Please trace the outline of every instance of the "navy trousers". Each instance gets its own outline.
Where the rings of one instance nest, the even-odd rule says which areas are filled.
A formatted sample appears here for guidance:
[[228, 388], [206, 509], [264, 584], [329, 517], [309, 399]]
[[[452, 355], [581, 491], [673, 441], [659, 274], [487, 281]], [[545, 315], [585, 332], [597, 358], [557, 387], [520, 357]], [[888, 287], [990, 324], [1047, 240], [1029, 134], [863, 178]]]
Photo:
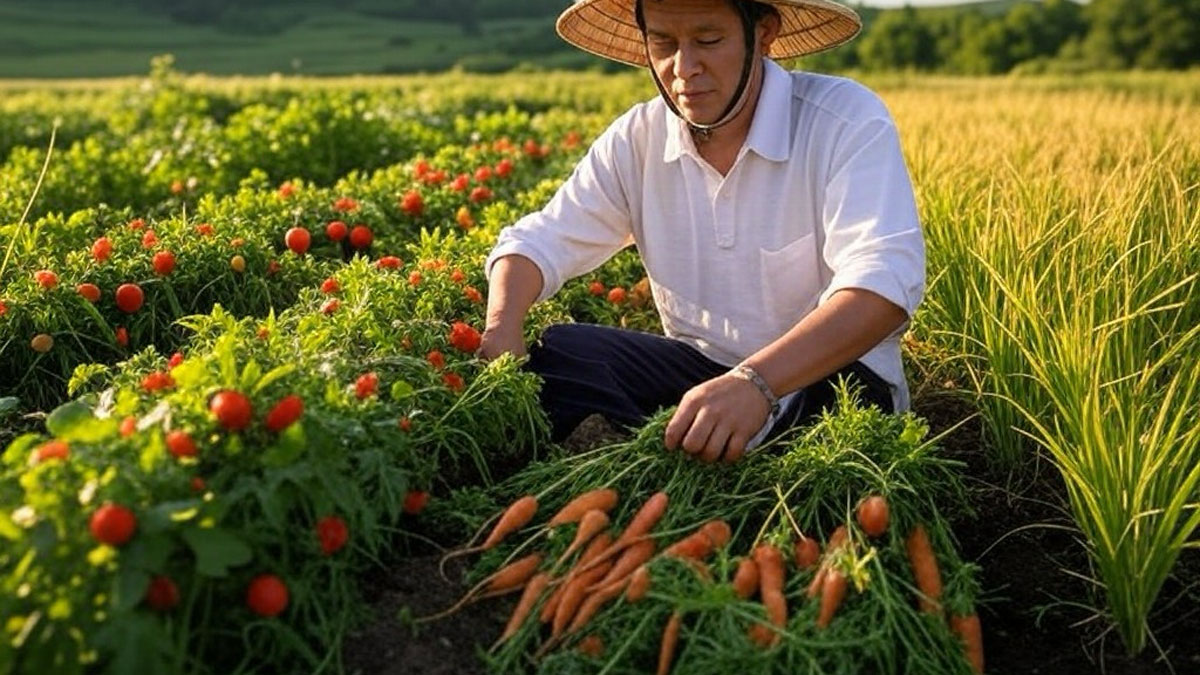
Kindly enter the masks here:
[[[628, 427], [640, 426], [652, 414], [661, 408], [676, 405], [690, 388], [728, 371], [729, 367], [713, 361], [688, 344], [667, 337], [606, 326], [585, 324], [561, 324], [546, 328], [539, 342], [531, 346], [526, 367], [542, 377], [541, 403], [551, 420], [553, 441], [562, 441], [588, 416], [599, 413], [612, 423]], [[860, 397], [864, 404], [874, 404], [886, 412], [894, 411], [888, 384], [861, 362], [856, 362], [797, 394], [769, 433], [768, 438], [809, 420], [835, 402], [835, 382], [843, 376], [851, 385], [861, 387]]]

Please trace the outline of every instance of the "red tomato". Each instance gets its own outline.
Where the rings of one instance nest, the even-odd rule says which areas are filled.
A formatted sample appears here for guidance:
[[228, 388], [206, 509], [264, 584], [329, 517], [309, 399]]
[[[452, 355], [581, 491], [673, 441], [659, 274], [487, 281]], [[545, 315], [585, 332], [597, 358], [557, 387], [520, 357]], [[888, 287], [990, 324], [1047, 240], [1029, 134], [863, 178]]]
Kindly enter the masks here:
[[77, 290], [80, 295], [92, 303], [96, 303], [101, 298], [101, 291], [97, 285], [89, 283], [82, 283], [77, 286]]
[[886, 501], [882, 496], [874, 495], [869, 497], [859, 504], [857, 511], [857, 521], [867, 535], [871, 537], [877, 537], [883, 535], [887, 530], [889, 519], [889, 509]]
[[399, 419], [398, 425], [401, 430], [407, 433], [411, 431], [412, 427], [412, 423], [410, 418], [406, 416]]
[[440, 369], [444, 367], [445, 363], [443, 354], [437, 350], [432, 350], [426, 356], [426, 360], [436, 369]]
[[410, 273], [408, 281], [410, 285], [416, 286], [421, 282], [422, 276], [420, 272], [414, 270]]
[[127, 226], [129, 230], [138, 231], [143, 230], [145, 226], [145, 222], [142, 218], [137, 218], [130, 221]]
[[297, 395], [291, 394], [280, 400], [268, 413], [265, 419], [265, 425], [271, 432], [279, 432], [285, 429], [301, 417], [304, 410], [303, 400]]
[[113, 503], [105, 503], [92, 514], [89, 525], [93, 537], [99, 542], [113, 546], [121, 546], [132, 538], [137, 526], [137, 519], [133, 512], [128, 508], [122, 505]]
[[280, 271], [281, 267], [279, 263], [273, 259], [268, 262], [266, 271], [268, 276], [274, 276]]
[[171, 273], [175, 266], [175, 257], [173, 253], [169, 251], [159, 251], [153, 257], [153, 267], [156, 274], [160, 276], [165, 276]]
[[377, 261], [377, 267], [383, 269], [399, 269], [403, 266], [403, 262], [399, 257], [393, 256], [384, 256]]
[[488, 201], [493, 197], [493, 191], [486, 187], [480, 186], [472, 190], [469, 197], [470, 201], [477, 203]]
[[115, 339], [118, 345], [123, 348], [127, 347], [129, 344], [128, 330], [122, 326], [118, 326], [115, 330]]
[[378, 386], [378, 375], [372, 371], [359, 376], [355, 384], [355, 392], [358, 399], [364, 399], [376, 394]]
[[169, 577], [158, 575], [153, 577], [146, 591], [145, 600], [147, 606], [156, 611], [167, 611], [174, 608], [179, 603], [179, 592], [177, 586]]
[[99, 237], [93, 244], [91, 248], [91, 252], [94, 259], [98, 262], [104, 262], [110, 257], [112, 249], [111, 241], [106, 237]]
[[140, 286], [134, 283], [126, 283], [121, 285], [116, 289], [115, 296], [115, 300], [118, 308], [122, 311], [130, 314], [136, 312], [143, 306], [144, 298], [144, 294]]
[[274, 617], [284, 611], [288, 604], [289, 596], [287, 587], [279, 577], [271, 574], [261, 574], [253, 579], [247, 587], [246, 604], [252, 611], [261, 616], [268, 617]]
[[278, 194], [280, 198], [287, 199], [294, 195], [296, 190], [295, 186], [290, 182], [283, 182], [278, 189]]
[[420, 513], [425, 507], [429, 498], [429, 493], [425, 491], [416, 490], [407, 492], [404, 498], [403, 511], [408, 514], [414, 515]]
[[451, 345], [463, 352], [471, 354], [478, 350], [481, 342], [481, 335], [478, 330], [463, 322], [455, 322], [452, 325], [448, 339]]
[[460, 284], [464, 282], [466, 278], [465, 274], [459, 269], [455, 268], [451, 273], [449, 279], [456, 284]]
[[69, 446], [67, 442], [62, 440], [52, 440], [43, 444], [36, 449], [34, 457], [36, 463], [40, 463], [52, 459], [59, 459], [64, 460], [68, 458], [69, 454]]
[[358, 210], [359, 206], [358, 202], [352, 198], [343, 196], [336, 200], [333, 205], [333, 210], [339, 212], [353, 212]]
[[311, 236], [308, 230], [303, 227], [294, 227], [287, 230], [285, 237], [285, 244], [292, 252], [298, 255], [304, 255], [308, 250], [311, 243]]
[[323, 304], [320, 310], [323, 314], [330, 315], [338, 310], [340, 306], [340, 302], [336, 299], [330, 299]]
[[481, 183], [485, 182], [492, 177], [492, 167], [484, 165], [476, 169], [474, 176], [476, 182]]
[[419, 179], [425, 176], [431, 169], [431, 167], [427, 161], [423, 159], [418, 159], [414, 164], [413, 169], [414, 177]]
[[216, 417], [219, 424], [228, 431], [239, 431], [248, 427], [252, 421], [253, 413], [251, 401], [245, 395], [233, 390], [222, 390], [211, 399], [209, 407]]
[[622, 287], [617, 286], [611, 289], [608, 293], [607, 300], [614, 304], [621, 304], [625, 302], [626, 298], [626, 290]]
[[136, 418], [132, 416], [128, 416], [123, 419], [120, 425], [119, 430], [121, 436], [126, 437], [131, 436], [136, 430]]
[[603, 296], [605, 293], [605, 288], [604, 284], [599, 281], [591, 281], [588, 286], [589, 293], [595, 296]]
[[214, 232], [213, 226], [209, 223], [200, 223], [195, 226], [196, 232], [203, 236], [211, 236]]
[[185, 432], [181, 430], [175, 430], [168, 433], [166, 437], [166, 444], [170, 453], [176, 458], [189, 457], [193, 457], [197, 455], [197, 448], [195, 443], [191, 437]]
[[443, 383], [447, 388], [456, 393], [462, 391], [465, 385], [463, 378], [459, 374], [448, 372], [442, 375], [442, 379]]
[[496, 165], [495, 170], [496, 175], [502, 178], [509, 176], [513, 169], [513, 164], [511, 160], [507, 158], [504, 158]]
[[330, 221], [326, 228], [326, 234], [329, 239], [336, 242], [340, 241], [346, 237], [348, 232], [348, 229], [345, 223], [341, 221]]
[[343, 548], [348, 538], [348, 529], [343, 519], [335, 515], [330, 515], [319, 520], [316, 524], [316, 531], [323, 554], [328, 556]]
[[47, 270], [39, 270], [34, 273], [34, 279], [39, 285], [45, 289], [52, 289], [56, 287], [58, 283], [58, 277], [53, 271]]
[[320, 289], [324, 294], [332, 294], [340, 291], [340, 284], [335, 278], [331, 277], [322, 282]]
[[423, 200], [419, 192], [415, 190], [410, 190], [402, 196], [400, 203], [400, 207], [403, 212], [411, 216], [416, 217], [420, 216], [423, 212], [424, 206]]
[[172, 377], [167, 372], [156, 371], [145, 376], [142, 381], [142, 386], [144, 390], [151, 393], [174, 387], [175, 383]]
[[177, 367], [182, 363], [184, 359], [184, 355], [180, 352], [173, 353], [168, 362], [168, 368], [173, 369]]
[[156, 234], [153, 230], [147, 230], [143, 236], [142, 241], [142, 246], [147, 249], [150, 249], [157, 245], [159, 240]]
[[483, 298], [480, 292], [472, 286], [466, 286], [463, 291], [465, 296], [470, 302], [478, 304], [483, 302]]
[[349, 238], [351, 246], [357, 249], [364, 249], [370, 246], [373, 240], [373, 234], [370, 228], [364, 225], [357, 225], [350, 231]]
[[466, 190], [469, 185], [469, 176], [466, 174], [460, 174], [451, 182], [450, 187], [453, 191], [462, 192]]

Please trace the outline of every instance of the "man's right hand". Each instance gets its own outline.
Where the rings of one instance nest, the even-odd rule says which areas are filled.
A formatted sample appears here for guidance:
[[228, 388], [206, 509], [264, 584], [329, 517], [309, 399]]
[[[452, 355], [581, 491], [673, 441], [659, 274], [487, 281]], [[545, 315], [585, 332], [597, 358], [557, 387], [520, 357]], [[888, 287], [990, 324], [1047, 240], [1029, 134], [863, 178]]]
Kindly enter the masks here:
[[511, 330], [500, 327], [490, 327], [485, 329], [477, 355], [484, 360], [491, 360], [505, 353], [510, 353], [517, 357], [522, 357], [528, 354], [521, 329]]

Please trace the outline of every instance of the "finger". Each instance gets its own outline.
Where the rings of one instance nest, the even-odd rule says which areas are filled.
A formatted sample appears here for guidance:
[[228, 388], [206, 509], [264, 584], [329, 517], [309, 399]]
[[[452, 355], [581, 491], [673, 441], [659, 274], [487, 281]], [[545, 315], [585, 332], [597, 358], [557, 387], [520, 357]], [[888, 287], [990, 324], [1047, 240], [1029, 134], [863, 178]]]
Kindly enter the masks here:
[[682, 443], [684, 450], [690, 454], [696, 454], [704, 450], [714, 426], [713, 421], [701, 411], [694, 418], [691, 425], [683, 439]]
[[691, 426], [694, 413], [692, 406], [684, 399], [677, 408], [666, 428], [664, 438], [665, 447], [669, 450], [673, 450], [678, 446], [684, 435]]
[[718, 460], [726, 449], [726, 445], [730, 435], [729, 430], [723, 425], [719, 425], [712, 430], [707, 443], [700, 455], [699, 459], [706, 463], [712, 463]]
[[734, 433], [730, 437], [726, 444], [725, 453], [722, 459], [727, 463], [733, 463], [741, 459], [745, 452], [745, 447], [749, 439], [746, 435], [738, 433]]

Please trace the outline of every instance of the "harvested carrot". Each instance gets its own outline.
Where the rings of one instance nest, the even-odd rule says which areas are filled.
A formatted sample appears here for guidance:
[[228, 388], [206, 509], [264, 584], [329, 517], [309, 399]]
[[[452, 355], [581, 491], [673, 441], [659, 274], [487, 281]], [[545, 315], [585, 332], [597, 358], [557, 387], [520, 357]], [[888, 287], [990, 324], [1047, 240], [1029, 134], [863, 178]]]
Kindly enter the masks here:
[[807, 597], [814, 598], [821, 592], [823, 585], [826, 571], [829, 565], [829, 557], [838, 550], [843, 547], [848, 543], [848, 529], [843, 525], [839, 525], [831, 535], [826, 546], [826, 557], [807, 590]]
[[963, 640], [966, 659], [975, 673], [979, 674], [983, 673], [984, 665], [984, 658], [981, 625], [977, 613], [972, 613], [967, 615], [953, 615], [950, 621], [951, 629]]
[[581, 653], [594, 658], [599, 658], [603, 656], [605, 646], [603, 641], [598, 635], [592, 634], [583, 638], [579, 643], [578, 648]]
[[597, 510], [607, 513], [614, 507], [619, 499], [616, 491], [610, 488], [603, 488], [584, 493], [569, 502], [552, 517], [548, 523], [548, 527], [555, 527], [559, 525], [579, 521], [588, 511]]
[[816, 597], [821, 591], [828, 568], [826, 566], [822, 565], [814, 576], [806, 592], [806, 596], [811, 599]]
[[631, 574], [636, 569], [652, 557], [656, 549], [656, 545], [653, 540], [647, 539], [632, 545], [624, 551], [604, 578], [592, 586], [588, 591], [591, 592], [623, 579]]
[[587, 588], [603, 577], [611, 567], [611, 563], [603, 563], [603, 564], [581, 573], [575, 578], [567, 583], [556, 609], [552, 626], [552, 637], [556, 638], [561, 635], [587, 595]]
[[647, 500], [631, 520], [629, 524], [613, 544], [613, 549], [622, 550], [650, 532], [664, 514], [668, 504], [668, 496], [663, 492], [657, 492]]
[[822, 629], [828, 626], [838, 608], [846, 595], [847, 585], [847, 580], [844, 574], [835, 567], [830, 567], [826, 573], [822, 587], [821, 600], [818, 617], [816, 621], [817, 627]]
[[631, 575], [629, 584], [626, 590], [626, 600], [631, 603], [639, 601], [644, 597], [648, 590], [650, 585], [651, 579], [648, 568], [644, 565], [637, 568]]
[[582, 569], [586, 567], [611, 546], [611, 537], [607, 532], [603, 532], [594, 538], [581, 555], [575, 567], [562, 579], [558, 580], [559, 585], [544, 605], [539, 620], [543, 623], [547, 623], [553, 620], [558, 604], [569, 581]]
[[[769, 619], [776, 627], [782, 629], [787, 624], [787, 606], [784, 594], [784, 562], [782, 553], [773, 545], [764, 543], [756, 547], [752, 555], [759, 570], [759, 591]], [[772, 633], [769, 644], [774, 644], [778, 638], [778, 634]]]
[[[536, 572], [542, 561], [543, 557], [542, 553], [533, 553], [507, 565], [480, 582], [466, 593], [461, 599], [449, 608], [436, 614], [418, 618], [416, 622], [421, 623], [439, 619], [454, 613], [472, 601], [481, 597], [489, 597], [502, 594], [519, 589], [527, 583]], [[486, 591], [480, 596], [481, 589]]]
[[730, 526], [723, 520], [714, 520], [706, 523], [690, 535], [674, 543], [663, 552], [664, 555], [702, 560], [712, 553], [715, 549], [723, 546], [728, 543], [731, 533]]
[[[457, 557], [490, 549], [496, 545], [508, 535], [522, 527], [530, 521], [536, 513], [538, 505], [537, 499], [530, 494], [515, 501], [503, 512], [485, 541], [478, 546], [468, 545], [462, 548], [447, 553], [439, 562], [439, 573], [445, 578], [444, 566], [450, 560]], [[472, 541], [478, 537], [478, 532]]]
[[740, 599], [747, 599], [751, 597], [758, 588], [759, 582], [759, 571], [757, 563], [751, 558], [744, 558], [740, 561], [732, 582], [735, 593]]
[[603, 605], [619, 596], [624, 590], [628, 582], [628, 577], [624, 576], [592, 592], [583, 601], [567, 629], [568, 633], [575, 632], [587, 623], [599, 610]]
[[662, 636], [657, 671], [657, 675], [666, 675], [670, 672], [681, 626], [681, 614], [677, 611], [672, 613], [665, 626]]
[[938, 564], [924, 527], [920, 523], [912, 529], [906, 541], [906, 549], [915, 580], [921, 595], [919, 599], [921, 610], [927, 613], [937, 613], [941, 611], [940, 602], [942, 586]]
[[590, 541], [610, 524], [610, 520], [605, 512], [598, 510], [591, 510], [582, 517], [574, 539], [559, 559], [557, 564], [561, 564], [584, 545]]
[[777, 639], [777, 635], [766, 623], [756, 623], [751, 625], [748, 631], [748, 637], [753, 643], [762, 648], [770, 647]]
[[534, 576], [525, 587], [524, 591], [516, 606], [504, 631], [496, 643], [498, 643], [508, 639], [517, 632], [532, 610], [537, 600], [549, 584], [550, 578], [549, 573], [541, 573]]
[[864, 532], [871, 537], [879, 537], [886, 532], [889, 520], [889, 510], [887, 501], [882, 496], [873, 495], [861, 502], [857, 509], [857, 521]]
[[805, 570], [809, 569], [815, 565], [819, 559], [820, 555], [820, 549], [818, 544], [815, 539], [808, 537], [803, 537], [794, 543], [793, 548], [793, 559], [798, 569]]

